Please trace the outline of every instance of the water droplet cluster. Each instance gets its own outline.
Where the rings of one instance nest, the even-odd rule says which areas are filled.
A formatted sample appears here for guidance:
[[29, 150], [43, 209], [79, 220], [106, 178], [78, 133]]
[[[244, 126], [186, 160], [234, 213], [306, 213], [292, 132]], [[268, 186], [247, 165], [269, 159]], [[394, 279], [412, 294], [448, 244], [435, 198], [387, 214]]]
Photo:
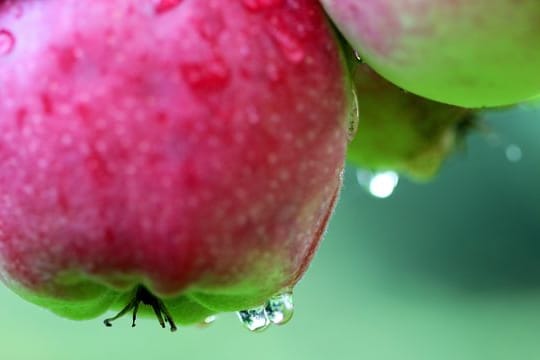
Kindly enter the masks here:
[[264, 305], [250, 309], [240, 311], [237, 313], [240, 320], [247, 329], [253, 332], [259, 332], [268, 328], [271, 324], [280, 325], [288, 323], [292, 318], [294, 311], [293, 299], [292, 292], [285, 292], [278, 295], [271, 297]]

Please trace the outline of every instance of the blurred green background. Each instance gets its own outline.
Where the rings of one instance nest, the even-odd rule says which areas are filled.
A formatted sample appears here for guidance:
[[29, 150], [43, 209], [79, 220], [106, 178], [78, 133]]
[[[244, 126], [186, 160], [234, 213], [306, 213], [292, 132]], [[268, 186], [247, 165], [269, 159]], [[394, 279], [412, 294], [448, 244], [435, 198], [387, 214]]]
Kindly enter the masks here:
[[208, 328], [182, 328], [175, 334], [160, 329], [154, 320], [140, 319], [136, 329], [131, 329], [128, 317], [120, 320], [111, 328], [105, 328], [100, 320], [79, 322], [65, 320], [21, 300], [5, 288], [0, 286], [0, 359], [25, 359], [226, 359], [341, 359], [458, 360], [539, 359], [540, 352], [540, 110], [522, 107], [502, 112], [484, 114], [488, 130], [471, 136], [466, 147], [450, 160], [434, 182], [422, 186], [401, 180], [392, 197], [383, 200], [374, 198], [358, 184], [355, 169], [347, 168], [344, 191], [326, 237], [311, 267], [295, 291], [296, 314], [288, 325], [253, 334], [244, 329], [233, 314], [224, 314]]

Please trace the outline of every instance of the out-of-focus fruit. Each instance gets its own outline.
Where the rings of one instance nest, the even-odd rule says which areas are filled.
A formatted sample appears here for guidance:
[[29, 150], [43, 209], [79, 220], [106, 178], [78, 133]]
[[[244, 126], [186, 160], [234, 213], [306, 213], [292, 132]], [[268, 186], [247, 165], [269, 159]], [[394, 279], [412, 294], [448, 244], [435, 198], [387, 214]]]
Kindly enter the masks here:
[[463, 131], [473, 119], [471, 110], [432, 101], [404, 91], [381, 77], [367, 65], [359, 61], [351, 61], [352, 75], [358, 97], [358, 105], [360, 116], [357, 135], [349, 146], [348, 159], [354, 165], [377, 172], [381, 171], [392, 170], [418, 180], [429, 180], [437, 173], [442, 163], [453, 150]]
[[540, 29], [540, 0], [416, 0], [321, 0], [336, 24], [372, 67], [390, 81], [409, 91], [438, 101], [466, 107], [478, 107], [508, 105], [523, 101], [540, 92], [540, 46], [537, 46]]

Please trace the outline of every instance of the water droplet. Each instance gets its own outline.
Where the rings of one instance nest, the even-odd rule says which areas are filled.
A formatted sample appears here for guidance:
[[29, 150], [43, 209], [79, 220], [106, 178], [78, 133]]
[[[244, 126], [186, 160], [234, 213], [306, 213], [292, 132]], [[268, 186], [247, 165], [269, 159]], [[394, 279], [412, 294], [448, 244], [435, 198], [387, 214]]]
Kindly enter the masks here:
[[199, 327], [204, 328], [209, 326], [215, 322], [217, 318], [215, 315], [213, 315], [206, 317], [204, 320], [197, 325]]
[[243, 3], [246, 8], [250, 10], [255, 11], [261, 10], [276, 6], [279, 6], [283, 4], [285, 0], [243, 0]]
[[15, 45], [15, 38], [11, 32], [5, 29], [0, 29], [0, 56], [9, 54], [13, 49]]
[[354, 52], [355, 57], [358, 61], [362, 63], [364, 62], [360, 54], [356, 49]]
[[224, 88], [228, 83], [230, 76], [230, 71], [224, 60], [220, 58], [216, 58], [207, 62], [195, 63], [185, 63], [180, 65], [180, 70], [182, 75], [189, 85], [195, 90], [208, 91], [215, 91]]
[[280, 294], [273, 297], [268, 300], [265, 306], [265, 310], [268, 318], [273, 324], [281, 325], [285, 324], [290, 321], [292, 317], [294, 312], [293, 297], [292, 292], [286, 292], [281, 294]]
[[211, 316], [206, 317], [203, 322], [203, 323], [207, 325], [211, 324], [216, 321], [217, 317], [215, 315], [211, 315]]
[[297, 64], [303, 61], [305, 57], [305, 52], [301, 45], [301, 44], [295, 36], [288, 32], [283, 29], [275, 27], [271, 32], [272, 37], [276, 41], [286, 59], [295, 64]]
[[349, 115], [348, 118], [348, 124], [347, 133], [348, 141], [351, 142], [354, 138], [357, 132], [359, 124], [359, 107], [357, 93], [353, 88], [351, 96], [352, 96]]
[[281, 81], [283, 77], [283, 71], [277, 64], [269, 62], [271, 63], [267, 63], [266, 68], [265, 66], [266, 74], [267, 76], [270, 81], [275, 83]]
[[222, 13], [215, 11], [206, 12], [202, 18], [195, 20], [195, 28], [197, 28], [199, 32], [205, 39], [210, 41], [215, 42], [223, 32], [225, 25], [225, 21]]
[[375, 197], [380, 198], [387, 198], [391, 196], [394, 192], [398, 184], [399, 180], [399, 176], [396, 172], [392, 171], [388, 171], [378, 172], [374, 173], [363, 169], [357, 169], [357, 180], [360, 185], [366, 189], [369, 193]]
[[268, 317], [264, 305], [253, 309], [239, 311], [237, 314], [240, 320], [244, 325], [247, 329], [253, 332], [259, 332], [265, 330], [271, 323]]
[[521, 148], [514, 144], [510, 144], [512, 145], [508, 145], [505, 151], [506, 158], [511, 162], [519, 162], [522, 158], [523, 154]]
[[156, 14], [162, 14], [171, 10], [177, 6], [183, 1], [181, 0], [158, 0], [154, 6], [154, 10]]

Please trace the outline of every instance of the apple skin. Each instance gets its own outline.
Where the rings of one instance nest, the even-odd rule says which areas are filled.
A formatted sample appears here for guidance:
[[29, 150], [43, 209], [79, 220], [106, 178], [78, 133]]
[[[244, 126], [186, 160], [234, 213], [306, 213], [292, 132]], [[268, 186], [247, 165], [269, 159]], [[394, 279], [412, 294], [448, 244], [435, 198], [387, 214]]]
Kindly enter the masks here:
[[238, 310], [260, 304], [277, 291], [294, 286], [307, 267], [322, 236], [339, 191], [348, 134], [347, 116], [351, 100], [346, 66], [334, 34], [319, 3], [313, 0], [254, 2], [213, 0], [153, 1], [127, 0], [29, 0], [21, 2], [4, 1], [0, 8], [0, 27], [13, 36], [14, 46], [0, 57], [0, 278], [21, 297], [71, 319], [88, 319], [125, 305], [139, 284], [163, 300], [177, 322], [184, 324], [199, 322], [211, 313]]
[[540, 2], [536, 0], [416, 0], [321, 0], [336, 25], [359, 52], [367, 63], [385, 78], [406, 90], [437, 101], [465, 107], [479, 107], [509, 105], [522, 101], [540, 92], [540, 46], [535, 46], [540, 30]]
[[468, 109], [437, 102], [409, 93], [387, 81], [365, 64], [355, 58], [354, 51], [350, 50], [348, 54], [352, 78], [358, 100], [359, 118], [357, 134], [348, 147], [347, 160], [353, 165], [376, 172], [391, 170], [407, 176], [413, 180], [422, 182], [431, 180], [438, 172], [448, 155], [452, 153], [463, 134], [461, 132], [472, 119], [474, 112]]

